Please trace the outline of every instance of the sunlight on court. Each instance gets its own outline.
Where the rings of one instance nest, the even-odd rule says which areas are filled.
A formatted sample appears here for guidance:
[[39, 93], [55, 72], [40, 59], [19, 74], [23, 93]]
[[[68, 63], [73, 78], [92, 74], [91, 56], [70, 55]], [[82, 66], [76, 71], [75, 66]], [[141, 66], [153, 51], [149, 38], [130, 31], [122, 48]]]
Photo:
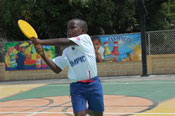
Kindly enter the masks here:
[[[162, 80], [153, 80], [151, 81], [116, 81], [104, 82], [102, 83], [104, 91], [104, 95], [105, 109], [104, 116], [121, 116], [125, 115], [138, 116], [175, 116], [175, 98], [174, 100], [175, 93], [172, 92], [175, 86], [175, 81], [171, 80], [170, 81], [166, 80], [160, 81]], [[71, 103], [71, 99], [69, 95], [69, 83], [55, 83], [53, 84], [6, 84], [0, 85], [0, 116], [59, 116], [73, 116], [73, 113]]]
[[0, 93], [0, 99], [10, 96], [23, 92], [24, 92], [37, 87], [43, 86], [45, 84], [22, 84], [16, 85], [17, 84], [13, 85], [0, 85], [0, 91], [1, 95]]

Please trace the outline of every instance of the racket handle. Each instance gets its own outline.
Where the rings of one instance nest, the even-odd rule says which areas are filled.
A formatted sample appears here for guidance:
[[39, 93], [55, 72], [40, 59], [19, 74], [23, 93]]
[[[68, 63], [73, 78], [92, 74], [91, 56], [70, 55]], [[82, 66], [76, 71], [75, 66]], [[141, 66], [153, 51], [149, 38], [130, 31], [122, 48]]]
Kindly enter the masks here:
[[33, 41], [33, 38], [33, 37], [29, 39]]

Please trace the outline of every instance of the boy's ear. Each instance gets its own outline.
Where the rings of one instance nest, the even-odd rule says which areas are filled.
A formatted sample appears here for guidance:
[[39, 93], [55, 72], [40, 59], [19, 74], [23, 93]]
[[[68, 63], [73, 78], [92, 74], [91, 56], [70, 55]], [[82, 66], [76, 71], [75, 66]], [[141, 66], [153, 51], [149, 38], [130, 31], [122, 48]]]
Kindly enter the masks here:
[[82, 28], [82, 32], [85, 33], [86, 33], [86, 29], [84, 28]]

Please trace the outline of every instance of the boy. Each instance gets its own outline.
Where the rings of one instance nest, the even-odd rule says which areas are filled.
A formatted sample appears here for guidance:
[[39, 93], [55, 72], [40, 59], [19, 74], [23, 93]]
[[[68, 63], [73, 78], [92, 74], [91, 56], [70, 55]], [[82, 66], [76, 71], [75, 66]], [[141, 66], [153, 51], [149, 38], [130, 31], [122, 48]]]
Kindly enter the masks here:
[[[86, 34], [88, 29], [87, 23], [84, 21], [80, 19], [73, 19], [68, 22], [67, 27], [67, 34], [68, 38], [53, 39], [45, 40], [41, 40], [37, 38], [33, 38], [33, 42], [35, 45], [37, 51], [50, 68], [56, 73], [58, 73], [62, 71], [67, 64], [69, 68], [68, 73], [68, 77], [72, 82], [70, 85], [70, 92], [73, 109], [75, 116], [85, 116], [88, 110], [88, 113], [93, 115], [94, 116], [103, 116], [104, 106], [103, 97], [103, 93], [101, 83], [97, 75], [97, 69], [96, 64], [95, 51], [90, 36]], [[59, 56], [50, 61], [48, 57], [47, 58], [41, 46], [42, 45], [68, 45], [69, 47], [65, 48], [63, 52], [62, 56]], [[89, 106], [87, 111], [86, 105], [86, 101], [87, 101]]]
[[99, 37], [97, 36], [93, 36], [92, 39], [95, 51], [97, 62], [104, 62], [104, 49], [101, 45], [101, 42]]

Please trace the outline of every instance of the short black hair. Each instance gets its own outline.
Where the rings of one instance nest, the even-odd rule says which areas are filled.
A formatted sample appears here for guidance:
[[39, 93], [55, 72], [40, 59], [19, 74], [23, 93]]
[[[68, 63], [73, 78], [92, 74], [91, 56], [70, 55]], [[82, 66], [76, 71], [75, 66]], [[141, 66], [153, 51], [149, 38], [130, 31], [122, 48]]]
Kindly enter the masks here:
[[95, 36], [91, 36], [92, 40], [100, 40], [100, 37], [96, 35]]
[[82, 28], [84, 28], [86, 32], [88, 31], [88, 27], [87, 22], [83, 20], [78, 18], [73, 18], [75, 19], [72, 19], [68, 22], [73, 21], [78, 22], [78, 25]]

